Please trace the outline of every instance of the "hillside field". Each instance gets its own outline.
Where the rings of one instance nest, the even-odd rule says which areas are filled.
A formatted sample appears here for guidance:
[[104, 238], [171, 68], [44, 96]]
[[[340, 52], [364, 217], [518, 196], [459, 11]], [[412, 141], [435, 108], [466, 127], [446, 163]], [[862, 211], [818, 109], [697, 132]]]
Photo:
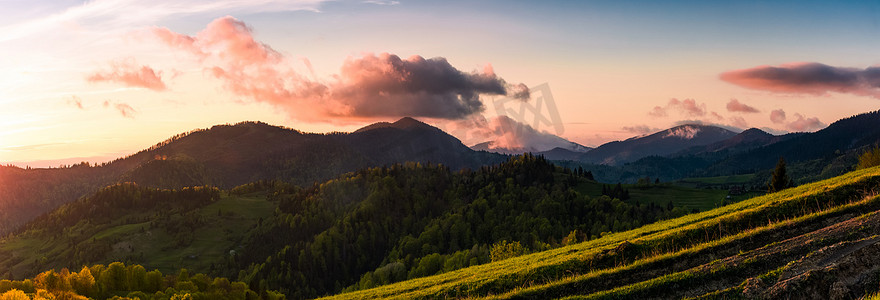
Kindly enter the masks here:
[[331, 296], [326, 299], [359, 299], [382, 298], [417, 299], [460, 297], [475, 299], [532, 299], [555, 298], [588, 299], [698, 298], [713, 299], [760, 298], [825, 299], [834, 297], [855, 298], [878, 291], [880, 258], [875, 255], [880, 249], [880, 196], [880, 168], [875, 167], [850, 173], [834, 178], [743, 201], [708, 211], [659, 222], [628, 231], [607, 235], [602, 238], [564, 247], [446, 273], [355, 292]]

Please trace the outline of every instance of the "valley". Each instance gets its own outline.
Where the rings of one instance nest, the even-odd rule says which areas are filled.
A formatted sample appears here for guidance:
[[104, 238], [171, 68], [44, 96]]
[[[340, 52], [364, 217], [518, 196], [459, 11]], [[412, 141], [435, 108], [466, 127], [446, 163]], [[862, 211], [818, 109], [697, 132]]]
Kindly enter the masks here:
[[[774, 295], [796, 292], [773, 283], [789, 262], [801, 261], [817, 248], [841, 249], [820, 264], [825, 267], [873, 245], [871, 221], [880, 176], [875, 169], [850, 172], [852, 165], [828, 172], [836, 162], [852, 160], [866, 147], [856, 143], [837, 157], [797, 161], [788, 169], [802, 182], [845, 172], [841, 177], [805, 184], [779, 193], [765, 194], [770, 171], [697, 177], [738, 153], [752, 153], [821, 133], [775, 138], [750, 132], [759, 142], [742, 144], [750, 137], [726, 134], [726, 140], [707, 139], [685, 150], [667, 150], [667, 156], [627, 157], [635, 160], [619, 165], [596, 165], [574, 160], [550, 160], [541, 154], [507, 155], [470, 150], [456, 139], [429, 125], [408, 118], [392, 123], [377, 123], [351, 133], [316, 135], [254, 122], [228, 125], [182, 134], [134, 155], [107, 164], [31, 170], [6, 167], [6, 177], [23, 183], [39, 171], [59, 175], [46, 178], [76, 188], [42, 195], [56, 202], [76, 193], [86, 193], [30, 220], [0, 239], [0, 276], [14, 281], [44, 275], [46, 270], [76, 270], [83, 266], [108, 265], [118, 262], [172, 275], [182, 270], [239, 281], [258, 294], [303, 299], [334, 295], [343, 298], [434, 298], [438, 297], [505, 298], [639, 298], [650, 294], [665, 298], [698, 297], [737, 297], [743, 293]], [[873, 268], [844, 283], [848, 291], [869, 286]], [[669, 131], [695, 136], [701, 127], [678, 127]], [[601, 181], [613, 174], [631, 174], [632, 181]], [[682, 138], [664, 131], [650, 138]], [[669, 163], [681, 166], [679, 175], [670, 175]], [[665, 176], [650, 177], [652, 168], [664, 171]], [[13, 195], [25, 195], [23, 190], [6, 190]], [[768, 242], [792, 239], [782, 245]], [[875, 118], [875, 112], [857, 118]], [[828, 290], [811, 292], [828, 296]]]

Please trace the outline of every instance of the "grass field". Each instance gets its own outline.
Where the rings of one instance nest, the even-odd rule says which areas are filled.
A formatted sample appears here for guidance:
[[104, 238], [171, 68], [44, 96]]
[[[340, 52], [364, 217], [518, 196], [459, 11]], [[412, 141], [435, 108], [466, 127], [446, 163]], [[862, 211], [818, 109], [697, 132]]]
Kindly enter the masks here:
[[[831, 286], [845, 290], [855, 297], [879, 290], [876, 281], [863, 287], [856, 278], [876, 278], [880, 260], [875, 254], [880, 248], [880, 196], [880, 168], [872, 168], [746, 200], [704, 212], [667, 220], [573, 245], [446, 273], [355, 292], [327, 297], [333, 299], [397, 298], [402, 299], [469, 298], [506, 299], [545, 299], [549, 298], [602, 299], [678, 298], [699, 297], [715, 299], [770, 297], [775, 298], [801, 298], [805, 295], [829, 295]], [[823, 268], [830, 264], [841, 264], [841, 268]], [[844, 278], [845, 283], [825, 282]]]
[[[652, 184], [647, 186], [629, 185], [622, 185], [622, 187], [629, 190], [631, 198], [628, 202], [633, 203], [637, 202], [643, 204], [648, 204], [652, 202], [656, 205], [661, 206], [666, 206], [668, 202], [672, 202], [676, 206], [685, 208], [689, 211], [693, 209], [704, 211], [721, 206], [722, 202], [728, 194], [728, 190], [708, 189], [699, 189], [680, 186], [669, 184]], [[577, 192], [594, 197], [602, 196], [602, 184], [593, 182], [582, 182], [577, 188]], [[606, 185], [612, 188], [613, 185]]]
[[717, 187], [735, 185], [747, 185], [752, 183], [755, 179], [755, 174], [744, 174], [740, 175], [721, 176], [713, 177], [693, 177], [680, 179], [674, 182], [677, 185], [695, 188]]

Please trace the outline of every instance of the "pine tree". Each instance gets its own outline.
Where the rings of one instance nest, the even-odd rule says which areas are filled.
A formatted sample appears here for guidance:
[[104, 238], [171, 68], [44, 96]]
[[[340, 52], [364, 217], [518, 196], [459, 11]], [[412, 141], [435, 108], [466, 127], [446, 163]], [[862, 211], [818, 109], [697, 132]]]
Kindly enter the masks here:
[[768, 192], [772, 193], [780, 191], [787, 188], [791, 186], [791, 181], [786, 171], [786, 164], [783, 158], [781, 156], [773, 172], [770, 180], [768, 184]]

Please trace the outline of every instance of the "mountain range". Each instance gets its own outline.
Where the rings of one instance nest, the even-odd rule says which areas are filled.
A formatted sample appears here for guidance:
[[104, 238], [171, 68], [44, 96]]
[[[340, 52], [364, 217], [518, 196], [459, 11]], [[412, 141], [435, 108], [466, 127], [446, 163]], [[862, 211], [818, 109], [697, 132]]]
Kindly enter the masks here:
[[499, 163], [507, 159], [502, 155], [471, 150], [454, 137], [436, 128], [411, 118], [405, 118], [393, 123], [377, 123], [350, 133], [313, 134], [257, 122], [244, 122], [233, 125], [218, 125], [211, 128], [180, 134], [138, 153], [98, 166], [79, 164], [63, 168], [41, 169], [25, 169], [0, 165], [0, 212], [0, 232], [8, 232], [23, 223], [62, 204], [94, 192], [103, 187], [120, 182], [133, 182], [146, 187], [167, 188], [206, 185], [228, 188], [260, 180], [280, 180], [306, 185], [361, 168], [406, 162], [439, 163], [454, 169], [468, 168], [475, 169], [483, 165]]
[[688, 124], [675, 127], [645, 136], [632, 138], [622, 141], [609, 142], [587, 152], [578, 159], [584, 162], [598, 164], [619, 165], [649, 156], [663, 156], [675, 153], [691, 147], [710, 144], [732, 138], [737, 134], [721, 127]]
[[[261, 180], [282, 180], [305, 185], [358, 169], [407, 161], [440, 163], [453, 169], [469, 168], [473, 169], [505, 161], [505, 155], [475, 150], [464, 145], [459, 140], [437, 128], [411, 118], [404, 118], [392, 123], [383, 122], [370, 125], [349, 133], [314, 134], [257, 122], [244, 122], [233, 125], [219, 125], [178, 135], [133, 155], [97, 166], [83, 164], [51, 169], [25, 169], [0, 165], [0, 212], [0, 232], [9, 232], [21, 224], [62, 204], [91, 193], [102, 187], [119, 182], [135, 182], [142, 186], [162, 188], [208, 185], [226, 188]], [[608, 143], [592, 149], [575, 144], [536, 152], [552, 160], [566, 161], [564, 165], [592, 170], [598, 180], [605, 182], [632, 182], [644, 176], [666, 180], [698, 175], [713, 176], [736, 174], [771, 169], [781, 156], [795, 165], [800, 163], [813, 179], [836, 176], [850, 169], [855, 155], [862, 149], [880, 140], [880, 112], [870, 112], [838, 121], [815, 133], [797, 133], [775, 136], [758, 129], [749, 129], [738, 134], [720, 127], [690, 124], [678, 126], [652, 134]]]
[[[750, 279], [785, 285], [792, 271], [825, 266], [802, 259], [822, 246], [844, 247], [843, 255], [827, 254], [822, 260], [843, 263], [851, 242], [860, 247], [876, 242], [876, 228], [852, 223], [877, 214], [877, 196], [869, 192], [878, 186], [878, 168], [853, 172], [848, 160], [880, 141], [880, 111], [843, 119], [820, 131], [776, 136], [754, 128], [738, 133], [714, 126], [684, 125], [579, 152], [559, 147], [536, 154], [510, 156], [471, 149], [443, 131], [411, 118], [373, 124], [350, 133], [313, 134], [257, 122], [222, 125], [181, 134], [130, 156], [97, 166], [85, 163], [54, 169], [0, 168], [0, 204], [5, 234], [0, 246], [0, 276], [17, 280], [31, 277], [38, 287], [57, 274], [47, 270], [123, 261], [158, 269], [186, 282], [188, 269], [238, 280], [260, 295], [275, 290], [294, 300], [346, 292], [340, 298], [389, 297], [442, 297], [490, 296], [505, 292], [514, 297], [536, 298], [588, 294], [614, 288], [625, 295], [666, 295], [673, 298], [708, 293], [790, 293], [759, 284], [744, 291], [730, 289]], [[636, 184], [604, 185], [612, 172], [619, 178], [680, 178], [697, 174], [738, 174], [746, 171], [762, 182], [780, 156], [790, 161], [792, 174], [840, 177], [753, 199], [761, 191], [730, 197], [726, 189], [696, 189], [678, 184], [641, 180]], [[713, 257], [726, 257], [723, 282], [702, 283], [677, 277], [656, 277], [686, 289], [616, 289], [621, 284], [635, 283], [666, 274], [670, 265], [692, 268], [694, 276], [716, 281]], [[599, 282], [586, 277], [574, 278], [576, 286], [569, 286], [571, 275], [592, 273], [598, 267], [615, 269]], [[806, 239], [814, 242], [787, 241], [783, 250], [766, 248], [780, 238]], [[630, 271], [618, 268], [621, 263], [646, 272], [630, 279]], [[104, 291], [112, 280], [104, 275], [94, 279]], [[797, 268], [773, 276], [773, 272], [796, 261]], [[854, 291], [866, 285], [854, 281], [843, 285]], [[829, 224], [836, 227], [847, 236], [822, 229]], [[454, 280], [436, 280], [433, 276], [465, 276]], [[869, 267], [859, 267], [857, 274], [876, 272]], [[135, 290], [132, 285], [119, 284], [116, 290]], [[518, 288], [539, 279], [534, 289]], [[516, 271], [527, 265], [540, 266], [530, 271]], [[398, 282], [385, 290], [369, 289]], [[516, 257], [528, 254], [529, 265]], [[551, 156], [567, 157], [553, 162]]]

